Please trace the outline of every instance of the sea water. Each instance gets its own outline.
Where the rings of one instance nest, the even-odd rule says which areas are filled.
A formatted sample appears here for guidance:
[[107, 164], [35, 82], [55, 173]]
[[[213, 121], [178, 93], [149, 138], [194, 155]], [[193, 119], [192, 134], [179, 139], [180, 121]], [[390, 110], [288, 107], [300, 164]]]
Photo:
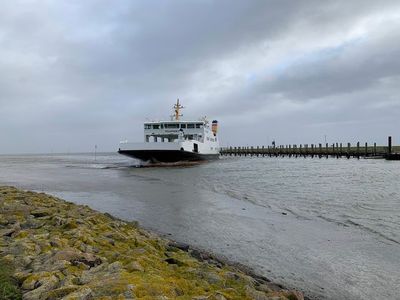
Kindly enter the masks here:
[[229, 259], [249, 266], [272, 280], [303, 291], [308, 295], [320, 299], [400, 299], [400, 163], [380, 160], [243, 157], [225, 157], [217, 161], [188, 166], [160, 167], [138, 167], [138, 162], [114, 153], [86, 154], [0, 156], [0, 185], [12, 185], [26, 189], [46, 192], [117, 216], [124, 219], [139, 221], [142, 226], [174, 239], [224, 256]]

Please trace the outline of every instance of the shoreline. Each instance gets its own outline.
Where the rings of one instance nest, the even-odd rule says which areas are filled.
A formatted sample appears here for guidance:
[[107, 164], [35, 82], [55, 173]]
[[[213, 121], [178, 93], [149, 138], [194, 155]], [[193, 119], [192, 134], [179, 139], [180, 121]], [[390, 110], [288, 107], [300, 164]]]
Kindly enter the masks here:
[[13, 187], [0, 187], [0, 250], [3, 260], [15, 267], [12, 275], [26, 300], [33, 299], [191, 299], [195, 300], [210, 299], [222, 300], [227, 299], [283, 299], [297, 300], [306, 299], [301, 292], [286, 289], [263, 276], [257, 275], [251, 268], [226, 260], [221, 256], [197, 249], [186, 244], [178, 243], [140, 227], [137, 222], [128, 222], [94, 210], [87, 206], [71, 203], [47, 194], [20, 190]]

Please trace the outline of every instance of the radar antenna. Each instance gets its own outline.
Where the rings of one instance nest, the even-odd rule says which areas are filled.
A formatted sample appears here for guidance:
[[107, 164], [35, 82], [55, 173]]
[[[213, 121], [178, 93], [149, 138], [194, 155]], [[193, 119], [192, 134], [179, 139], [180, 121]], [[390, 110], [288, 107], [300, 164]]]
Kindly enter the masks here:
[[174, 116], [176, 121], [178, 121], [181, 116], [182, 116], [184, 115], [180, 114], [180, 109], [181, 109], [185, 108], [179, 103], [179, 99], [177, 99], [177, 103], [175, 104], [173, 108], [174, 108], [174, 112], [175, 114]]

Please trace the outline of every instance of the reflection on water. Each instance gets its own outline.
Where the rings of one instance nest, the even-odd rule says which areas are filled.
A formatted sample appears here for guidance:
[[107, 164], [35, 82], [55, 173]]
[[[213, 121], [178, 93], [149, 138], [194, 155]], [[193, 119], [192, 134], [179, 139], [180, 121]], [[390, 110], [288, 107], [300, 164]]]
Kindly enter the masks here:
[[397, 298], [396, 287], [400, 286], [400, 191], [398, 183], [400, 176], [399, 163], [380, 160], [279, 158], [225, 158], [218, 161], [194, 166], [138, 168], [136, 162], [114, 154], [98, 155], [96, 161], [92, 155], [81, 154], [77, 155], [0, 156], [0, 183], [14, 185], [27, 189], [41, 190], [55, 194], [72, 201], [87, 204], [94, 208], [112, 213], [122, 218], [138, 220], [144, 226], [164, 234], [169, 234], [175, 239], [191, 243], [249, 265], [271, 278], [294, 287], [299, 287], [317, 296], [330, 299]]

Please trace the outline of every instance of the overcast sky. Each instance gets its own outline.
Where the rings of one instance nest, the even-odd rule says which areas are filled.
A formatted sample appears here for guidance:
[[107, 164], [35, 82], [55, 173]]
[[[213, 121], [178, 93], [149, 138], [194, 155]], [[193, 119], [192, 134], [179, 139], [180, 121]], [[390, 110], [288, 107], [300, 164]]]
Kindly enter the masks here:
[[120, 140], [143, 141], [143, 121], [154, 119], [168, 119], [173, 105], [178, 97], [185, 106], [184, 118], [196, 118], [203, 116], [220, 120], [220, 141], [226, 145], [268, 145], [274, 138], [278, 144], [322, 143], [326, 134], [328, 142], [372, 142], [385, 143], [387, 135], [393, 135], [395, 144], [400, 144], [400, 1], [353, 0], [335, 1], [294, 1], [290, 0], [260, 1], [205, 0], [187, 1], [101, 1], [3, 0], [0, 11], [0, 153], [91, 151], [96, 143], [101, 151], [116, 151]]

